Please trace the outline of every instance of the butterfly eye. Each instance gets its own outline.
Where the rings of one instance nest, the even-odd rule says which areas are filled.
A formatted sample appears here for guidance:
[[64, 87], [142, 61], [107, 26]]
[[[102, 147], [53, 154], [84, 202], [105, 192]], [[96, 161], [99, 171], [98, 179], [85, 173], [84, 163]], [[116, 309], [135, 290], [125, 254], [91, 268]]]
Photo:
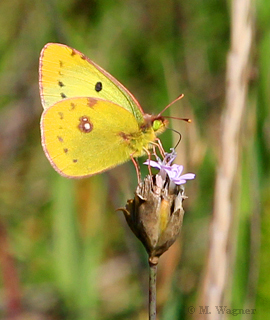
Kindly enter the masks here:
[[154, 120], [152, 126], [154, 131], [158, 131], [162, 126], [162, 121], [158, 120]]
[[98, 92], [100, 92], [102, 89], [102, 83], [101, 82], [97, 82], [95, 86], [95, 90]]

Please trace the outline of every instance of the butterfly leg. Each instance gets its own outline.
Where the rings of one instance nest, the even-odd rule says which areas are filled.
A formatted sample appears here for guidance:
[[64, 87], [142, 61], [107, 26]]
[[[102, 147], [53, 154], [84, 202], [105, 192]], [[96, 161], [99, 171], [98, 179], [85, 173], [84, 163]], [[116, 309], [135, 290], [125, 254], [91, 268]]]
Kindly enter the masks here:
[[158, 138], [156, 138], [156, 139], [158, 146], [158, 147], [163, 158], [165, 157], [165, 153], [166, 153], [163, 147], [161, 140]]
[[[144, 148], [144, 150], [146, 153], [150, 162], [151, 159], [151, 154], [148, 149]], [[149, 174], [151, 177], [152, 179], [152, 176], [151, 167], [149, 163], [148, 166]], [[154, 156], [156, 154], [154, 150]]]
[[159, 150], [162, 157], [163, 158], [165, 157], [165, 153], [166, 153], [163, 147], [160, 139], [158, 138], [154, 139], [158, 142], [151, 142], [152, 146], [153, 144], [154, 151], [154, 155], [156, 155], [155, 147], [157, 147]]
[[153, 146], [153, 154], [157, 160], [158, 158], [159, 160], [159, 157], [156, 152], [156, 148], [157, 146], [155, 143]]
[[132, 154], [131, 156], [130, 154], [130, 157], [135, 167], [138, 181], [138, 184], [140, 184], [141, 180], [141, 175], [140, 168], [136, 157], [135, 159]]

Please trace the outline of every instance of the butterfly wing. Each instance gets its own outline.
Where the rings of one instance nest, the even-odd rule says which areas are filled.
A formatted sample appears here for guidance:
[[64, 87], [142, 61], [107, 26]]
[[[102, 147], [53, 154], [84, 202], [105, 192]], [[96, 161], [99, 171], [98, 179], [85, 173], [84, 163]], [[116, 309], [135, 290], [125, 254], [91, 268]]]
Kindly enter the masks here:
[[76, 97], [91, 97], [108, 100], [122, 107], [132, 113], [139, 123], [143, 123], [143, 111], [135, 98], [122, 84], [107, 72], [84, 55], [78, 51], [63, 44], [49, 43], [43, 48], [40, 56], [39, 77], [39, 82], [40, 92], [43, 108], [46, 109], [62, 99]]
[[111, 102], [94, 98], [78, 97], [80, 98], [64, 99], [58, 102], [44, 111], [41, 120], [42, 145], [47, 157], [57, 172], [66, 177], [76, 178], [89, 176], [106, 170], [124, 162], [130, 160], [130, 155], [139, 156], [144, 153], [144, 148], [148, 148], [149, 143], [155, 139], [155, 135], [151, 126], [146, 132], [142, 132], [135, 117], [127, 110]]

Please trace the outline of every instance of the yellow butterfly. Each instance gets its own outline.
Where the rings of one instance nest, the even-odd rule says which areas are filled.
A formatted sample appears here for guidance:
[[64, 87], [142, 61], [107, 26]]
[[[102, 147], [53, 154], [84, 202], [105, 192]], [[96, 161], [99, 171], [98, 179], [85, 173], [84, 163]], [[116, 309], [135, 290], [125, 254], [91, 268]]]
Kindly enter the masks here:
[[87, 177], [104, 171], [129, 160], [144, 155], [148, 149], [152, 148], [158, 134], [163, 132], [166, 128], [168, 121], [159, 114], [155, 116], [145, 114], [136, 99], [123, 85], [107, 72], [80, 52], [66, 45], [54, 43], [47, 43], [41, 52], [39, 70], [39, 85], [42, 104], [44, 109], [41, 119], [41, 130], [42, 144], [45, 154], [56, 171], [63, 176], [71, 178]]

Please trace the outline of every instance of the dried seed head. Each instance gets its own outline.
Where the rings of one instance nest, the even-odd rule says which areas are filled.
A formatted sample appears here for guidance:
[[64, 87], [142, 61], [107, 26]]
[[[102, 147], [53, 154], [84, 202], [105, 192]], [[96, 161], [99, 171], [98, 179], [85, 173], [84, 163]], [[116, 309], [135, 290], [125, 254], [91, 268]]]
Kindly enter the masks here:
[[157, 264], [159, 256], [163, 254], [175, 241], [180, 231], [182, 224], [184, 212], [182, 205], [183, 198], [186, 198], [183, 186], [176, 185], [166, 177], [162, 177], [158, 174], [152, 177], [148, 175], [143, 182], [138, 185], [136, 190], [134, 199], [128, 200], [125, 208], [121, 208], [124, 214], [130, 228], [143, 244], [148, 253], [150, 263]]

